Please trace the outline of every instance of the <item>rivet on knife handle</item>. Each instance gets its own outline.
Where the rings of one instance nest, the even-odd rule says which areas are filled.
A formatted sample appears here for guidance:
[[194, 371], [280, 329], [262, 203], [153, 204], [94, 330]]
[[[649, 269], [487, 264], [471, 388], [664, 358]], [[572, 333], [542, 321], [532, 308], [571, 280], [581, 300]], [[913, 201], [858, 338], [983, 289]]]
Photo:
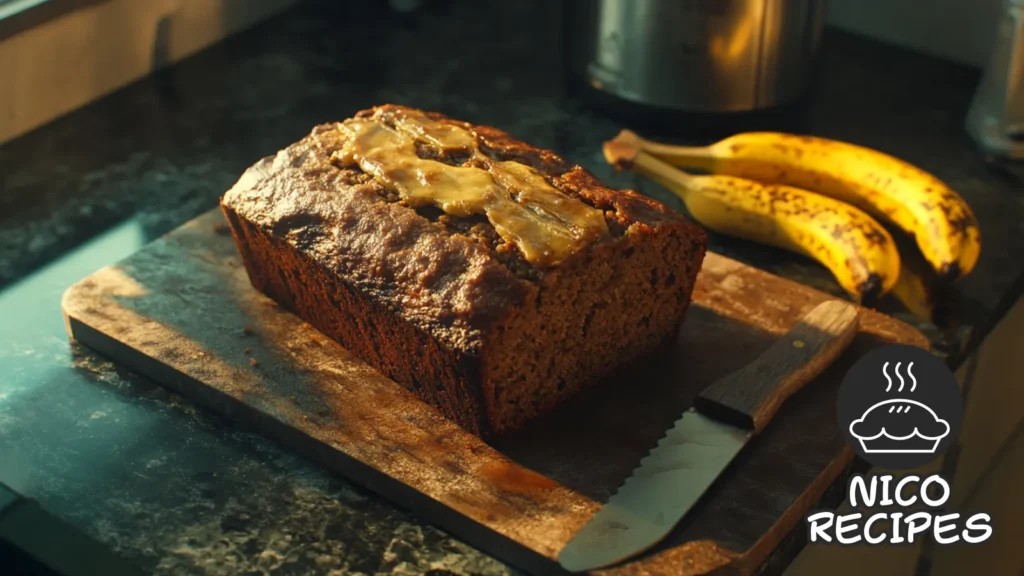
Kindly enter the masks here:
[[787, 397], [812, 380], [839, 356], [856, 334], [858, 314], [856, 307], [840, 301], [830, 301], [819, 305], [800, 319], [795, 326], [752, 363], [712, 384], [698, 399], [695, 410], [689, 410], [673, 425], [608, 502], [573, 538], [558, 555], [563, 568], [573, 572], [593, 570], [620, 562], [652, 547], [665, 537], [713, 482], [750, 438], [764, 428]]

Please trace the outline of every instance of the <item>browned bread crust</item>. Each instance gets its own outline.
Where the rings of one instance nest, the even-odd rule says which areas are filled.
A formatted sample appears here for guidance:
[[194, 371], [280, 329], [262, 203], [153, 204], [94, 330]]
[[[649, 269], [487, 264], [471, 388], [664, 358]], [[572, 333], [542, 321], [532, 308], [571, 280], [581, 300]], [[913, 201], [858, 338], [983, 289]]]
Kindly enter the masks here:
[[[220, 202], [253, 285], [471, 432], [486, 436], [514, 429], [615, 369], [648, 352], [675, 334], [687, 307], [707, 244], [704, 232], [658, 202], [633, 192], [607, 189], [580, 166], [570, 164], [551, 152], [530, 146], [497, 129], [466, 124], [428, 113], [432, 120], [464, 127], [475, 134], [481, 152], [496, 160], [512, 160], [532, 167], [560, 192], [603, 211], [611, 236], [594, 242], [551, 269], [529, 264], [514, 244], [504, 241], [484, 217], [451, 217], [437, 209], [410, 208], [396, 194], [357, 167], [339, 165], [331, 156], [345, 145], [345, 136], [334, 123], [317, 126], [309, 136], [251, 167]], [[360, 112], [357, 117], [380, 118], [412, 110], [388, 105]], [[458, 161], [426, 146], [420, 155], [451, 163]]]

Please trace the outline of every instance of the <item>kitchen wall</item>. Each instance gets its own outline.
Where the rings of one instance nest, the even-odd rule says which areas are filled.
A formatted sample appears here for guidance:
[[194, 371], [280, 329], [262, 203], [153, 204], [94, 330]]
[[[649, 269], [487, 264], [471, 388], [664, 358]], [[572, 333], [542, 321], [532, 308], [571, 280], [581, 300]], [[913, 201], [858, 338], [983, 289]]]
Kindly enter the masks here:
[[297, 0], [102, 0], [0, 40], [0, 78], [11, 80], [0, 81], [0, 144], [149, 74], [155, 68], [184, 58], [293, 4]]
[[982, 67], [987, 62], [996, 28], [1005, 0], [826, 0], [828, 4], [827, 22], [832, 25], [973, 66]]

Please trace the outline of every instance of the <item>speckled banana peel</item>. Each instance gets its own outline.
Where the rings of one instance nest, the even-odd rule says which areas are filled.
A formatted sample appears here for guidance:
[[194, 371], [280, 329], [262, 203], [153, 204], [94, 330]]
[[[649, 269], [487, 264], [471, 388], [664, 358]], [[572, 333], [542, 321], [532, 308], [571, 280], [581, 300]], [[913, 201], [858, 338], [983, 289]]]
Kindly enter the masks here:
[[843, 142], [816, 137], [770, 132], [741, 133], [706, 147], [684, 147], [650, 142], [629, 131], [623, 131], [619, 138], [674, 166], [745, 178], [769, 184], [782, 184], [813, 191], [853, 205], [884, 221], [899, 227], [914, 238], [925, 258], [941, 279], [949, 281], [970, 273], [976, 265], [981, 249], [980, 229], [973, 212], [959, 195], [936, 177], [906, 162], [875, 150]]
[[829, 269], [843, 288], [859, 302], [869, 303], [891, 290], [899, 277], [900, 257], [892, 237], [878, 222], [857, 208], [822, 195], [783, 185], [765, 185], [755, 181], [724, 175], [690, 175], [653, 156], [619, 141], [605, 142], [604, 153], [607, 161], [618, 169], [629, 168], [652, 179], [673, 192], [682, 200], [691, 216], [707, 228], [723, 234], [772, 245], [814, 258]]

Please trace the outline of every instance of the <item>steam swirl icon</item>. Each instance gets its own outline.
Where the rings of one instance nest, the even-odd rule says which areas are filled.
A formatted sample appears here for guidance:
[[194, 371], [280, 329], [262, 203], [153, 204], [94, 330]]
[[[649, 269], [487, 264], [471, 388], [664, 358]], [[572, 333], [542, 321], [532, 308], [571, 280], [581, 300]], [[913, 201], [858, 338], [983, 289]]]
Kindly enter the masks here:
[[[935, 453], [942, 439], [950, 433], [951, 428], [947, 421], [939, 417], [933, 409], [919, 401], [903, 397], [883, 400], [869, 407], [861, 416], [850, 424], [849, 431], [859, 442], [865, 453]], [[917, 381], [912, 370], [914, 362], [910, 362], [905, 370], [911, 382], [909, 386], [900, 371], [901, 362], [897, 362], [893, 371], [900, 382], [896, 393], [902, 393], [907, 386], [912, 393], [917, 387]], [[884, 363], [882, 372], [888, 384], [885, 392], [890, 392], [895, 385], [888, 373], [889, 362]]]

